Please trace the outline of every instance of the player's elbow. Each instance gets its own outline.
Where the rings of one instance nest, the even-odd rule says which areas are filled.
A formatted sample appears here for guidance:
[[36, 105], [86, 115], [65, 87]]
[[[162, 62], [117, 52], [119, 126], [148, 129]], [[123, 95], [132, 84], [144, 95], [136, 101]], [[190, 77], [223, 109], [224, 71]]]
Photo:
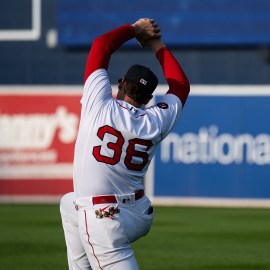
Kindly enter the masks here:
[[181, 92], [184, 92], [186, 96], [188, 96], [190, 92], [190, 85], [189, 81], [185, 76], [185, 80], [178, 82], [179, 85], [178, 88], [181, 89]]
[[186, 91], [189, 95], [190, 92], [190, 84], [188, 78], [185, 83], [184, 83]]

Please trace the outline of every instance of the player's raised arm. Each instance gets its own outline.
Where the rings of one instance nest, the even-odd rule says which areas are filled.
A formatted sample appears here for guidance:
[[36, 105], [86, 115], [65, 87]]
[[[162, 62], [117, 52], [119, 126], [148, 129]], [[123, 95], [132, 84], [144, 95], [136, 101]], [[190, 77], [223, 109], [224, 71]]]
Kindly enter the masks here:
[[84, 77], [84, 83], [91, 73], [98, 69], [103, 68], [107, 70], [110, 59], [112, 53], [125, 42], [134, 37], [135, 35], [135, 29], [130, 24], [126, 24], [100, 36], [94, 40], [91, 48], [89, 53], [86, 65]]
[[127, 24], [112, 30], [100, 36], [94, 40], [91, 49], [89, 53], [85, 70], [84, 78], [84, 82], [86, 81], [90, 74], [96, 70], [101, 68], [108, 69], [110, 58], [112, 53], [117, 49], [124, 43], [132, 38], [137, 37], [144, 40], [150, 37], [153, 38], [160, 38], [159, 30], [152, 19], [140, 19], [131, 25]]
[[181, 101], [183, 107], [190, 91], [190, 87], [189, 82], [183, 70], [178, 62], [166, 46], [161, 39], [151, 39], [146, 41], [145, 45], [151, 48], [155, 54], [161, 65], [166, 79], [169, 86], [169, 90], [168, 90], [167, 94], [173, 94], [177, 96]]

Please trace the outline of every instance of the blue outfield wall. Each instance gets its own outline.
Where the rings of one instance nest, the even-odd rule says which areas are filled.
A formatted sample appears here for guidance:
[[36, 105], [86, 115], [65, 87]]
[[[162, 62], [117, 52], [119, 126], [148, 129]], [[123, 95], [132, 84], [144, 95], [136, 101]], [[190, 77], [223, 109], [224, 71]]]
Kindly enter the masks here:
[[206, 92], [198, 91], [190, 96], [186, 104], [179, 123], [161, 144], [155, 156], [154, 169], [154, 178], [153, 197], [181, 197], [247, 199], [270, 199], [270, 125], [269, 121], [270, 111], [270, 86], [260, 87], [253, 86], [247, 92], [244, 86], [222, 90], [217, 86], [212, 86], [210, 90], [205, 86]]
[[[116, 1], [104, 0], [95, 1], [91, 0], [56, 0], [57, 8], [56, 15], [58, 36], [60, 45], [69, 47], [84, 46], [88, 47], [95, 37], [113, 28], [126, 23], [132, 23], [139, 18], [154, 18], [159, 24], [164, 32], [163, 38], [166, 44], [178, 46], [183, 45], [187, 46], [194, 45], [266, 45], [270, 43], [270, 18], [269, 14], [270, 8], [270, 0], [194, 0], [172, 0], [168, 1], [158, 0], [153, 1], [133, 0], [120, 0]], [[131, 40], [130, 45], [137, 44]]]

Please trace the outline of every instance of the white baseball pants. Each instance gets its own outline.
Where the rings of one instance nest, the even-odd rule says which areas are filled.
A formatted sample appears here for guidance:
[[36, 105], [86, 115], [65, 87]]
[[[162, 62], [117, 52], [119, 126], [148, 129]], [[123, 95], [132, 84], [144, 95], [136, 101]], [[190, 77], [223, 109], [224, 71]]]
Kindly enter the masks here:
[[63, 196], [60, 203], [60, 210], [64, 232], [65, 239], [66, 243], [69, 270], [90, 270], [92, 269], [89, 262], [80, 239], [78, 227], [78, 213], [75, 208], [75, 194], [72, 192]]
[[[75, 199], [73, 193], [69, 193], [62, 198], [61, 203], [61, 212], [67, 247], [69, 265], [70, 269], [91, 269], [86, 262], [86, 255], [93, 270], [137, 270], [139, 269], [130, 243], [135, 241], [148, 233], [151, 227], [153, 219], [153, 213], [149, 199], [145, 196], [139, 200], [135, 200], [134, 196], [130, 195], [117, 196], [117, 204], [105, 204], [93, 205], [90, 198], [77, 200], [76, 203], [79, 207], [78, 211], [72, 209], [73, 222], [77, 221], [76, 225], [71, 226], [71, 219], [67, 219], [68, 214], [64, 214], [66, 207], [62, 206], [69, 201]], [[96, 215], [96, 210], [101, 211], [110, 207], [116, 207], [118, 206], [121, 212], [114, 215], [112, 218], [108, 217], [98, 218]], [[73, 202], [68, 203], [73, 206]]]

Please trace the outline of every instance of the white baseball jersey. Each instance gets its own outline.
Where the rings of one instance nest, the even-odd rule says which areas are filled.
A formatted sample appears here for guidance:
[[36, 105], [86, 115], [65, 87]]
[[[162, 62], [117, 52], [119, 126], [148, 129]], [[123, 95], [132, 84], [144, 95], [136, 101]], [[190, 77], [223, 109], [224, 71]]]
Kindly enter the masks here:
[[85, 82], [82, 101], [81, 119], [75, 148], [74, 163], [74, 188], [77, 198], [86, 197], [96, 195], [133, 193], [135, 190], [144, 189], [143, 178], [147, 170], [159, 142], [164, 139], [174, 126], [179, 117], [182, 110], [182, 105], [180, 99], [176, 96], [172, 94], [165, 94], [160, 103], [145, 109], [136, 108], [128, 103], [119, 100], [115, 100], [112, 96], [112, 90], [107, 73], [106, 69], [98, 69], [91, 74]]

